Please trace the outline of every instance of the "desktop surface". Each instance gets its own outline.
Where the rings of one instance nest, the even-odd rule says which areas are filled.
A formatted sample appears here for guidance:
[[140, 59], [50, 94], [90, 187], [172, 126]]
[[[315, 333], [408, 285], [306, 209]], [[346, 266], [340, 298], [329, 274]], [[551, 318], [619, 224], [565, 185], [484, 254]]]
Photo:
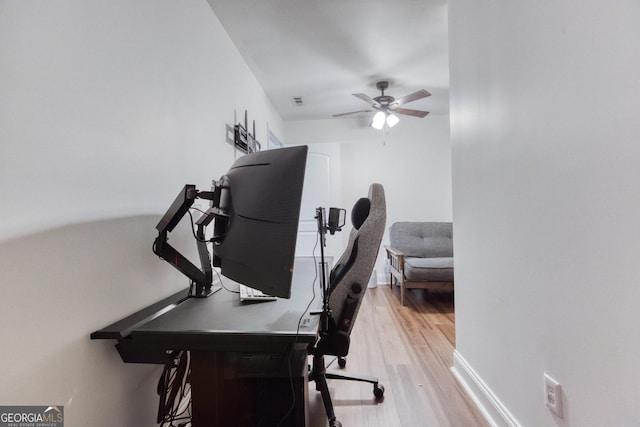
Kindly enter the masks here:
[[[189, 298], [180, 302], [186, 294], [185, 290], [154, 305], [139, 311], [145, 315], [133, 315], [92, 334], [92, 338], [103, 339], [119, 339], [118, 349], [124, 362], [145, 363], [163, 363], [165, 350], [175, 350], [244, 351], [257, 348], [256, 343], [262, 351], [276, 351], [295, 342], [301, 344], [312, 344], [316, 341], [319, 316], [308, 314], [321, 309], [322, 301], [319, 280], [313, 280], [316, 276], [316, 262], [313, 257], [300, 257], [295, 259], [291, 298], [255, 303], [242, 303], [238, 294], [222, 289], [207, 298]], [[238, 284], [223, 276], [223, 286], [232, 291], [238, 290]]]
[[[269, 344], [274, 345], [289, 343], [297, 336], [297, 341], [301, 343], [313, 343], [316, 338], [319, 318], [305, 311], [313, 296], [313, 280], [296, 282], [294, 278], [291, 299], [281, 299], [256, 303], [241, 303], [238, 294], [223, 289], [208, 298], [190, 298], [164, 314], [132, 330], [130, 335], [133, 340], [140, 340], [172, 343], [174, 349], [177, 343], [181, 349], [188, 350], [198, 349], [204, 346], [211, 350], [221, 348], [240, 347], [249, 340], [269, 336]], [[311, 311], [320, 308], [322, 300], [320, 292], [316, 288], [316, 297], [310, 308]], [[238, 285], [229, 279], [223, 278], [225, 287], [236, 291]]]

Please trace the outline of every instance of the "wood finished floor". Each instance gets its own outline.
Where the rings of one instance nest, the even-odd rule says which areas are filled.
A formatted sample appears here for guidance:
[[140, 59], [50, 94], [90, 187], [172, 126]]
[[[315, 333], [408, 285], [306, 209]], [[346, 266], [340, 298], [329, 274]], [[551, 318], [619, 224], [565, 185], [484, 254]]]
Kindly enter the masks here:
[[[341, 421], [344, 427], [390, 427], [488, 427], [489, 425], [466, 394], [450, 372], [455, 344], [454, 311], [453, 296], [451, 292], [428, 292], [417, 289], [409, 291], [406, 308], [400, 305], [399, 287], [391, 288], [387, 285], [368, 290], [366, 294], [351, 336], [352, 341], [345, 371], [376, 376], [385, 387], [385, 396], [383, 402], [376, 402], [370, 384], [335, 380], [328, 380], [337, 418]], [[328, 425], [320, 393], [315, 390], [315, 384], [311, 383], [309, 391], [310, 427], [324, 427]], [[330, 368], [338, 369], [336, 361]]]

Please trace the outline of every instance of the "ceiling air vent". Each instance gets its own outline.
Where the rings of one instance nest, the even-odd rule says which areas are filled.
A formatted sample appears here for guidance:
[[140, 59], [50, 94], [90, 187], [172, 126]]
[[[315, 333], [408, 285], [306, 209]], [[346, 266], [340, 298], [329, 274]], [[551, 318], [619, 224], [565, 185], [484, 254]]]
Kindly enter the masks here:
[[299, 96], [295, 96], [291, 98], [294, 105], [299, 106], [303, 106], [303, 101], [302, 97]]

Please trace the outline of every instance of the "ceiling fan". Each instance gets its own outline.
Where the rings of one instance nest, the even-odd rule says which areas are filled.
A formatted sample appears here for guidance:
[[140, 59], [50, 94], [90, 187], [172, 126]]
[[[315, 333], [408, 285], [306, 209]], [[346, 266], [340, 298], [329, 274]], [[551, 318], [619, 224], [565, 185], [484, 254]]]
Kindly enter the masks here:
[[370, 125], [377, 129], [382, 129], [386, 123], [390, 128], [399, 122], [399, 118], [394, 114], [399, 114], [423, 118], [430, 112], [414, 109], [400, 108], [401, 105], [430, 96], [431, 95], [427, 90], [422, 89], [396, 100], [395, 98], [384, 93], [389, 85], [389, 81], [380, 81], [375, 85], [381, 92], [380, 96], [372, 98], [360, 92], [352, 95], [370, 104], [373, 109], [362, 110], [338, 114], [334, 114], [333, 117], [340, 117], [360, 113], [371, 112], [376, 111], [373, 117]]

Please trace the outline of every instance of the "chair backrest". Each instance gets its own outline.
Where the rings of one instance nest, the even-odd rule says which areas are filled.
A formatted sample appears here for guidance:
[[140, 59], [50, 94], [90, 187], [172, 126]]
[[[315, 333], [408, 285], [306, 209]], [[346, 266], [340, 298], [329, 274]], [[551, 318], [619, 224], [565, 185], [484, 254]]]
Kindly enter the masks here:
[[439, 257], [449, 257], [453, 256], [453, 243], [452, 236], [453, 230], [451, 222], [395, 222], [390, 228], [389, 235], [391, 246], [403, 252], [408, 257], [418, 257], [422, 258]]
[[370, 185], [368, 197], [358, 200], [352, 209], [351, 216], [353, 228], [350, 233], [348, 243], [344, 252], [337, 261], [330, 275], [329, 302], [336, 328], [340, 331], [350, 333], [366, 290], [379, 250], [385, 228], [386, 216], [386, 205], [383, 185], [374, 183]]

